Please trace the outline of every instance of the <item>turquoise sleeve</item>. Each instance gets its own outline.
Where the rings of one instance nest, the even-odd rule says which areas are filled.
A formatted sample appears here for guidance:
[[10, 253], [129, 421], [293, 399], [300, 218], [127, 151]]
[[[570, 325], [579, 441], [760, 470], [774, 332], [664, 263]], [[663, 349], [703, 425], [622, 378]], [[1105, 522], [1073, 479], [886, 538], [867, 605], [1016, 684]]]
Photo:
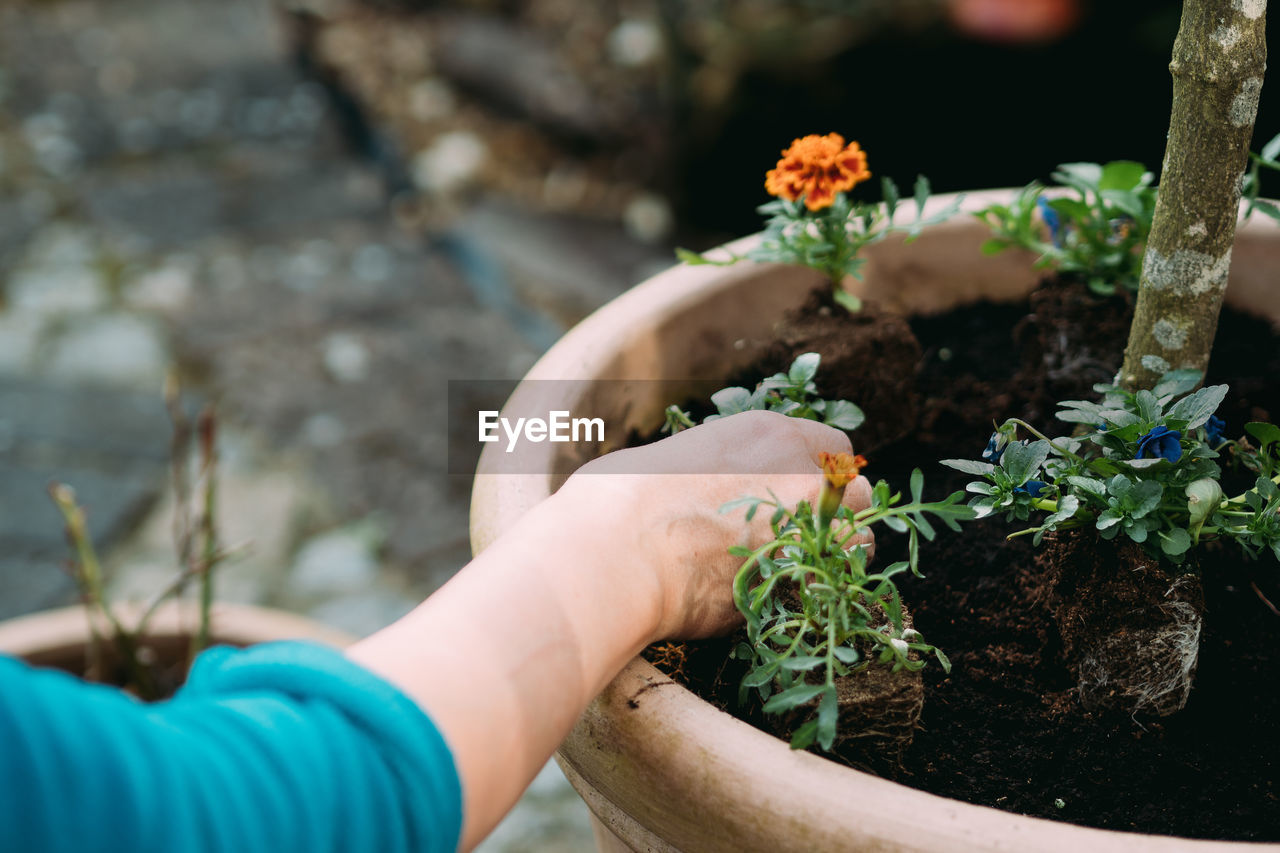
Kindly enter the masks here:
[[0, 658], [0, 851], [218, 851], [287, 853], [291, 851], [453, 851], [459, 843], [463, 811], [460, 781], [448, 746], [431, 720], [398, 689], [333, 650], [308, 643], [286, 641], [240, 650], [216, 647], [199, 656], [185, 687], [170, 701], [146, 705], [115, 689], [86, 683], [59, 672], [34, 669], [11, 658]]

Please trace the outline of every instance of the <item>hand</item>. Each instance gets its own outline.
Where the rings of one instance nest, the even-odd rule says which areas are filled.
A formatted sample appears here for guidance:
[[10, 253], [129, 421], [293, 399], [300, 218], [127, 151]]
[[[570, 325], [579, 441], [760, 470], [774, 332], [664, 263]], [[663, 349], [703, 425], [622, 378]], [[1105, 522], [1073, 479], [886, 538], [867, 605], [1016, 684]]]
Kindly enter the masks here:
[[[768, 541], [768, 514], [762, 511], [749, 526], [742, 510], [721, 515], [720, 506], [738, 497], [775, 495], [786, 505], [816, 499], [820, 486], [818, 452], [848, 452], [849, 440], [834, 428], [773, 413], [748, 412], [691, 429], [650, 446], [616, 452], [584, 466], [555, 495], [534, 507], [414, 612], [347, 650], [350, 657], [400, 687], [432, 717], [450, 745], [465, 790], [463, 849], [476, 845], [515, 801], [594, 696], [648, 643], [667, 637], [697, 637], [728, 630], [741, 618], [732, 601], [731, 581], [742, 561], [726, 552], [732, 544], [752, 546]], [[844, 502], [856, 510], [870, 504], [870, 486], [860, 478], [847, 486]]]
[[[832, 427], [771, 412], [752, 411], [713, 421], [648, 446], [613, 453], [589, 463], [569, 480], [557, 496], [579, 501], [583, 507], [619, 507], [620, 531], [611, 561], [615, 572], [638, 572], [656, 579], [658, 621], [652, 639], [701, 637], [726, 632], [742, 620], [732, 599], [732, 580], [743, 560], [727, 552], [732, 545], [755, 547], [770, 539], [769, 511], [758, 512], [751, 523], [745, 522], [745, 507], [721, 514], [720, 507], [739, 497], [776, 495], [785, 507], [793, 507], [802, 500], [815, 502], [822, 479], [818, 453], [850, 452], [849, 437]], [[843, 502], [856, 512], [870, 505], [871, 489], [866, 478], [859, 477], [847, 487]], [[870, 543], [869, 534], [852, 539], [847, 546]], [[695, 471], [700, 473], [637, 473]]]

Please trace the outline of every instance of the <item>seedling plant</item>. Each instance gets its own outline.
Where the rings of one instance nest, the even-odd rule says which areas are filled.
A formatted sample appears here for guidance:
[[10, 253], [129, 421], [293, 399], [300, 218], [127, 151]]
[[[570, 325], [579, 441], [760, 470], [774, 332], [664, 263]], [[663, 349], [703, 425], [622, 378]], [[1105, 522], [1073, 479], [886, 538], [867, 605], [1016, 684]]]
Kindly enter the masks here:
[[[786, 714], [809, 707], [809, 718], [794, 729], [790, 745], [798, 750], [816, 743], [829, 752], [836, 739], [839, 727], [836, 679], [875, 666], [890, 666], [893, 671], [921, 669], [930, 655], [948, 672], [951, 665], [945, 654], [904, 623], [903, 607], [894, 578], [907, 570], [919, 577], [918, 539], [932, 540], [937, 533], [928, 515], [957, 532], [960, 522], [976, 517], [959, 491], [938, 502], [923, 501], [924, 478], [918, 469], [912, 473], [908, 502], [881, 480], [872, 490], [871, 505], [855, 513], [841, 502], [845, 490], [866, 463], [862, 456], [823, 453], [823, 483], [816, 507], [803, 502], [791, 509], [776, 498], [744, 497], [722, 506], [721, 513], [745, 507], [748, 522], [763, 508], [770, 512], [771, 540], [754, 549], [735, 547], [729, 552], [745, 559], [734, 580], [734, 600], [746, 621], [747, 640], [737, 646], [733, 654], [750, 666], [740, 685], [740, 702], [757, 695], [766, 714]], [[863, 537], [877, 524], [908, 535], [908, 559], [870, 572], [867, 545], [853, 542], [855, 536]]]

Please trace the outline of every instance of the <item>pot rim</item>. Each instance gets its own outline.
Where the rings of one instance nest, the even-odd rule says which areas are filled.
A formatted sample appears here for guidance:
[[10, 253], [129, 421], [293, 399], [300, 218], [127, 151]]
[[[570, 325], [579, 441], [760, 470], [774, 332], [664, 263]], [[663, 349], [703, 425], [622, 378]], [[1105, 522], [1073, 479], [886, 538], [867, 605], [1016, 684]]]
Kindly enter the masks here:
[[[855, 842], [883, 849], [1002, 850], [1028, 849], [1123, 851], [1195, 851], [1255, 848], [1280, 849], [1280, 845], [1255, 842], [1227, 842], [1101, 829], [1018, 814], [942, 797], [839, 765], [815, 754], [792, 751], [786, 743], [720, 711], [637, 656], [590, 705], [559, 754], [597, 818], [620, 831], [618, 804], [596, 789], [607, 786], [606, 772], [640, 763], [639, 776], [673, 766], [697, 773], [697, 762], [711, 762], [719, 772], [731, 774], [724, 796], [773, 795], [774, 785], [752, 783], [760, 778], [777, 779], [779, 769], [805, 775], [803, 796], [788, 800], [789, 814], [768, 816], [806, 830], [838, 815], [842, 826], [881, 818], [890, 827], [883, 831], [863, 826], [828, 839], [842, 847]], [[567, 333], [529, 371], [512, 396], [513, 401], [529, 380], [609, 377], [593, 374], [591, 366], [607, 362], [606, 356], [637, 344], [645, 320], [672, 315], [777, 266], [745, 262], [729, 267], [674, 265], [612, 300]], [[483, 451], [473, 485], [471, 529], [473, 552], [479, 553], [536, 503], [549, 496], [559, 484], [552, 474], [496, 474], [499, 449], [492, 444]], [[1015, 188], [933, 196], [926, 205], [926, 216], [963, 195], [960, 214], [927, 230], [929, 234], [964, 233], [983, 227], [967, 214], [993, 203], [1006, 203], [1021, 190]], [[1237, 229], [1237, 259], [1243, 243], [1269, 246], [1280, 238], [1280, 224], [1257, 215]], [[1027, 267], [1026, 279], [1008, 292], [1012, 298], [1033, 288], [1039, 275], [1029, 269], [1033, 254], [1012, 249], [1004, 255]], [[552, 471], [555, 447], [546, 442], [530, 449], [546, 462], [539, 470]], [[753, 247], [761, 237], [753, 234], [722, 247], [739, 254]], [[669, 735], [652, 748], [642, 740], [650, 729]], [[619, 741], [645, 754], [611, 755]], [[702, 787], [688, 792], [666, 791], [672, 801], [704, 793]], [[1246, 299], [1257, 299], [1258, 284], [1242, 282]], [[568, 390], [562, 404], [572, 409]], [[654, 778], [642, 778], [642, 783], [661, 784]]]
[[[245, 646], [287, 639], [307, 640], [343, 648], [355, 641], [351, 635], [297, 614], [277, 609], [215, 600], [211, 615], [211, 635], [215, 643]], [[84, 604], [36, 612], [0, 621], [0, 652], [22, 658], [38, 654], [45, 655], [82, 648], [90, 639], [88, 611]], [[150, 620], [148, 636], [163, 638], [188, 636], [198, 623], [199, 605], [193, 601], [169, 601], [160, 606]], [[143, 605], [135, 601], [112, 605], [122, 622], [133, 626], [142, 615]]]

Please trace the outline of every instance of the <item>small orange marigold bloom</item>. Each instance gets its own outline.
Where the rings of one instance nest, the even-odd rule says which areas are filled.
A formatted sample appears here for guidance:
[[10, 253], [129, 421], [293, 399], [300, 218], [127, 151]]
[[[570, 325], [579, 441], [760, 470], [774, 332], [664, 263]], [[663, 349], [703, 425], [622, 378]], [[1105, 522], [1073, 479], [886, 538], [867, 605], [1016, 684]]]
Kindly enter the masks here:
[[867, 466], [867, 461], [863, 456], [846, 453], [833, 454], [820, 451], [819, 457], [825, 479], [832, 488], [843, 489], [859, 475], [861, 470]]
[[774, 169], [767, 173], [765, 187], [770, 194], [793, 202], [803, 196], [808, 210], [815, 211], [831, 206], [837, 193], [849, 190], [857, 184], [870, 178], [866, 155], [855, 140], [846, 146], [841, 134], [831, 133], [825, 136], [810, 135], [794, 140]]

